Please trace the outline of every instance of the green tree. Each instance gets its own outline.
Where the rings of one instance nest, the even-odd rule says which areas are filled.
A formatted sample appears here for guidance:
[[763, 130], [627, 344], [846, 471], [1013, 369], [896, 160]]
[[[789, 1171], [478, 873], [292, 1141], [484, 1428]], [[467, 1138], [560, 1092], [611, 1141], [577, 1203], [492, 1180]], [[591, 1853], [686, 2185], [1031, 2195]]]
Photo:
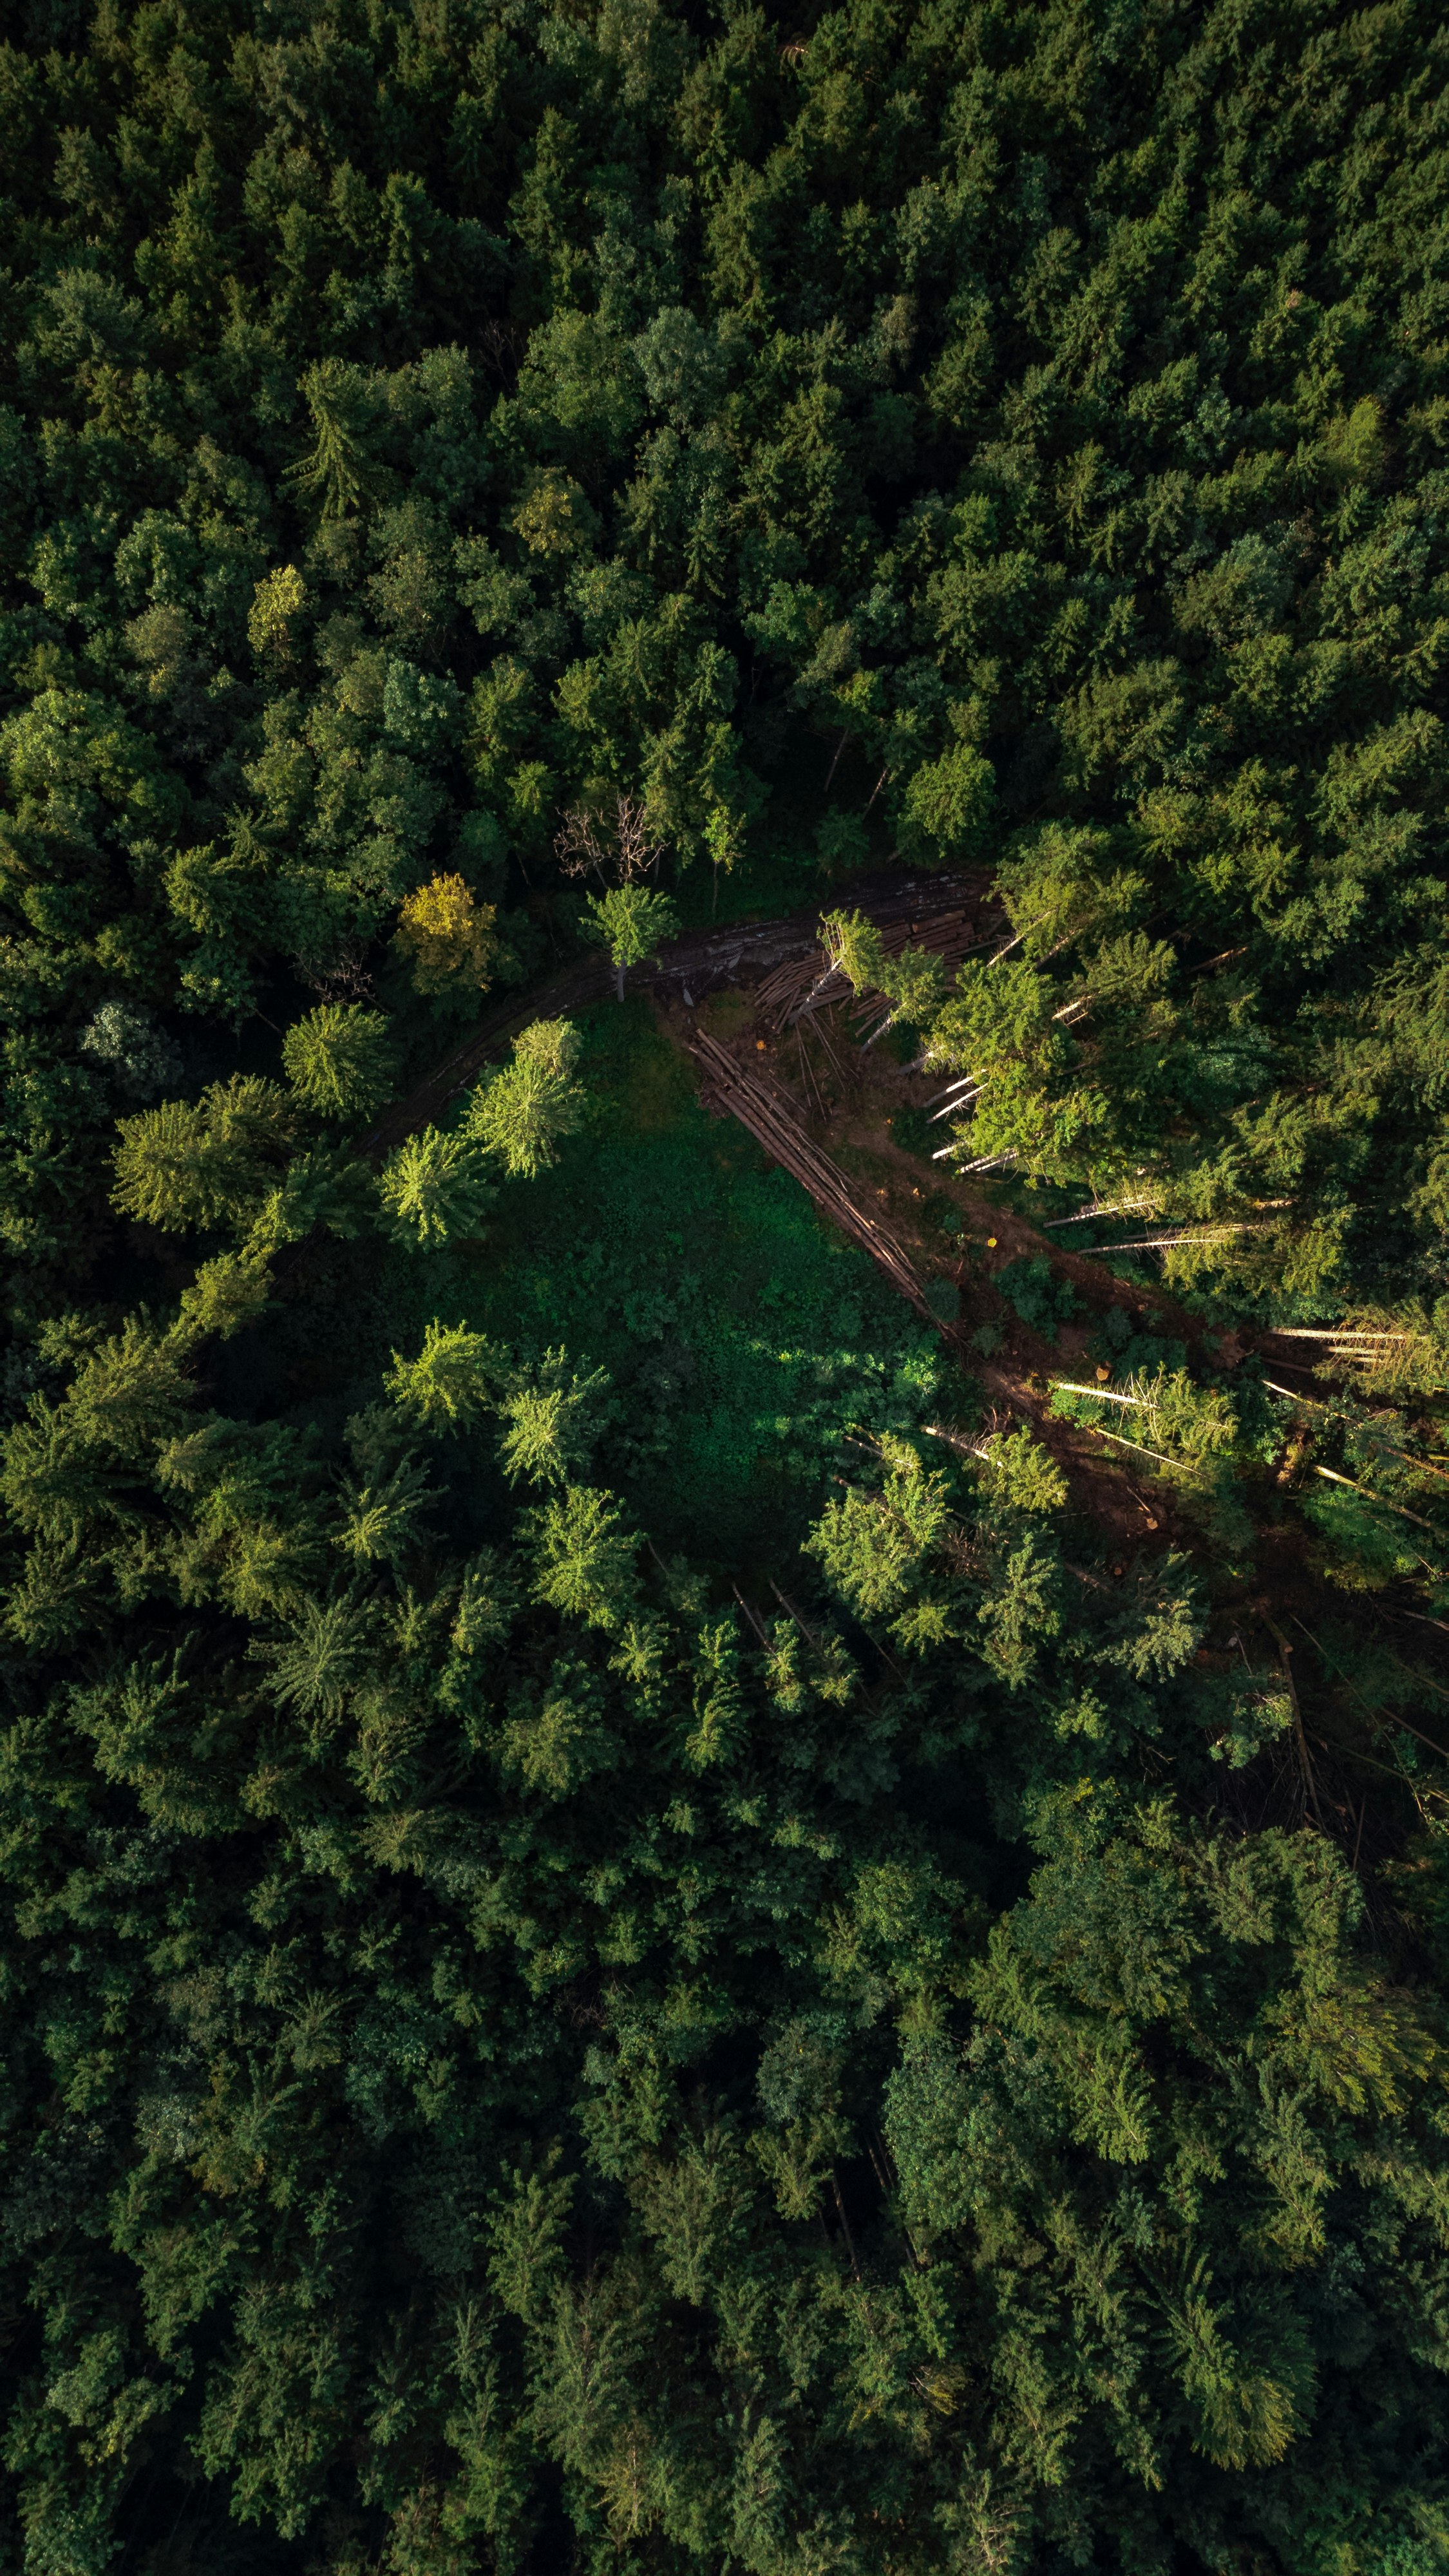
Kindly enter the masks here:
[[577, 1130], [585, 1114], [586, 1096], [572, 1076], [582, 1046], [577, 1031], [566, 1021], [535, 1022], [513, 1041], [513, 1064], [489, 1073], [472, 1092], [465, 1113], [464, 1132], [515, 1177], [532, 1177], [557, 1161], [557, 1139]]
[[396, 1240], [418, 1250], [435, 1249], [454, 1239], [476, 1233], [495, 1192], [476, 1144], [465, 1133], [444, 1133], [431, 1125], [408, 1139], [388, 1156], [377, 1182], [384, 1227]]
[[395, 1069], [385, 1016], [356, 1005], [321, 1004], [287, 1029], [283, 1042], [283, 1062], [290, 1083], [305, 1107], [321, 1117], [344, 1124], [361, 1124], [373, 1117], [392, 1087]]
[[901, 799], [900, 844], [903, 857], [935, 867], [967, 863], [981, 854], [990, 834], [995, 797], [995, 779], [990, 763], [969, 743], [963, 742], [915, 770], [907, 782]]
[[291, 479], [318, 504], [323, 520], [343, 519], [378, 487], [378, 472], [367, 451], [368, 387], [362, 371], [342, 358], [332, 357], [316, 362], [307, 372], [302, 385], [316, 435], [312, 453], [292, 469]]
[[525, 1476], [536, 1483], [564, 1483], [587, 1458], [597, 1433], [598, 1400], [609, 1381], [600, 1369], [582, 1377], [569, 1369], [565, 1351], [549, 1351], [535, 1373], [515, 1381], [501, 1398], [500, 1411], [507, 1428], [499, 1454], [510, 1482]]
[[664, 941], [673, 936], [679, 924], [676, 910], [669, 898], [629, 883], [587, 898], [587, 916], [579, 925], [584, 936], [607, 949], [616, 974], [618, 1000], [623, 999], [625, 970], [655, 954]]
[[832, 1501], [806, 1545], [820, 1560], [833, 1586], [862, 1616], [871, 1617], [898, 1604], [910, 1577], [944, 1529], [947, 1512], [945, 1477], [925, 1471], [916, 1452], [903, 1442], [886, 1445], [887, 1475], [879, 1493], [848, 1487], [840, 1501]]
[[436, 1319], [428, 1325], [420, 1351], [412, 1360], [393, 1352], [393, 1369], [384, 1382], [389, 1396], [403, 1413], [414, 1417], [429, 1429], [464, 1427], [475, 1421], [491, 1404], [502, 1360], [485, 1336], [462, 1325], [445, 1327]]
[[[966, 2288], [983, 2209], [1013, 2207], [1019, 2227], [1044, 2193], [1066, 2195], [1077, 2254], [1036, 2281], [1030, 2296], [1061, 2433], [1026, 2436], [1038, 2479], [1085, 2460], [1071, 2399], [1092, 2381], [1094, 2334], [1113, 2333], [1124, 2359], [1138, 2319], [1155, 2318], [1156, 2362], [1132, 2431], [1118, 2435], [1122, 2466], [1196, 2481], [1188, 2450], [1223, 2470], [1262, 2469], [1291, 2455], [1314, 2403], [1313, 2341], [1299, 2292], [1333, 2245], [1353, 2242], [1358, 2222], [1338, 2200], [1355, 2150], [1333, 2145], [1332, 2103], [1351, 2120], [1392, 2099], [1401, 2117], [1432, 2075], [1436, 2046], [1406, 1997], [1395, 1997], [1353, 1955], [1357, 1896], [1344, 1868], [1318, 1839], [1262, 1835], [1239, 1857], [1239, 1907], [1225, 1924], [1210, 1891], [1227, 1855], [1211, 1836], [1187, 1834], [1165, 1800], [1128, 1813], [1066, 1793], [1041, 1812], [1035, 1838], [1043, 1859], [1030, 1895], [999, 1927], [971, 1988], [989, 2036], [966, 2077], [954, 2049], [929, 2040], [912, 2049], [891, 2088], [890, 2139], [901, 2177], [901, 2216], [960, 2317], [994, 2313]], [[1273, 2073], [1315, 2125], [1271, 2145], [1236, 2099], [1232, 2075], [1259, 2034]], [[1172, 2139], [1217, 2135], [1210, 2179], [1187, 2207], [1172, 2199]], [[990, 2185], [967, 2172], [954, 2122], [968, 2106], [992, 2140]], [[1076, 2309], [1066, 2281], [1092, 2246], [1091, 2269], [1118, 2248], [1089, 2313]], [[1113, 2229], [1123, 2167], [1152, 2223], [1129, 2242]], [[1028, 2236], [1003, 2233], [986, 2261], [1009, 2313], [1006, 2281]], [[1172, 2033], [1173, 2074], [1166, 2084], [1144, 2042], [1150, 2026]], [[1241, 1962], [1237, 1978], [1204, 1973], [1206, 1917], [1213, 1957]], [[1014, 2128], [1037, 2082], [1047, 2087], [1025, 2133]], [[1013, 2133], [1026, 2148], [1013, 2182], [1002, 2150]]]
[[566, 1485], [561, 1495], [549, 1498], [527, 1521], [535, 1563], [535, 1591], [539, 1599], [562, 1612], [609, 1631], [619, 1627], [635, 1596], [634, 1560], [637, 1543], [627, 1532], [613, 1496], [599, 1489]]
[[259, 1077], [235, 1075], [228, 1082], [212, 1084], [195, 1105], [173, 1100], [117, 1122], [120, 1138], [115, 1154], [114, 1204], [124, 1213], [167, 1231], [246, 1223], [270, 1188], [295, 1136], [295, 1115], [282, 1088]]
[[183, 1349], [215, 1337], [221, 1340], [259, 1320], [269, 1307], [272, 1281], [265, 1256], [250, 1245], [245, 1251], [220, 1254], [199, 1265], [192, 1283], [182, 1292], [171, 1338]]

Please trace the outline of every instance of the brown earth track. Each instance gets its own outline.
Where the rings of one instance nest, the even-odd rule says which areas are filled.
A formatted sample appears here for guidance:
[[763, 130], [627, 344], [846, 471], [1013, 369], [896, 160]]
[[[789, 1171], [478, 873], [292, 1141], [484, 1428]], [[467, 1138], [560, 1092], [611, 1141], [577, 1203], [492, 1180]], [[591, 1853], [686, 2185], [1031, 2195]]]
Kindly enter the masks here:
[[[723, 987], [758, 986], [777, 997], [820, 981], [825, 962], [819, 943], [820, 902], [789, 916], [689, 932], [664, 946], [653, 966], [632, 971], [631, 989], [649, 991], [660, 1003], [680, 1002], [689, 1010]], [[558, 1016], [606, 998], [612, 990], [612, 970], [601, 955], [578, 961], [546, 984], [499, 1002], [477, 1022], [461, 1045], [384, 1113], [363, 1146], [376, 1159], [418, 1128], [436, 1119], [491, 1057], [531, 1020]], [[964, 924], [974, 923], [989, 904], [990, 877], [954, 873], [935, 876], [871, 878], [850, 886], [847, 900], [875, 923], [892, 953], [914, 938], [935, 949], [934, 925], [941, 923], [940, 953], [951, 963], [963, 953]]]
[[[854, 990], [840, 970], [829, 970], [818, 948], [812, 957], [782, 966], [766, 978], [756, 997], [760, 1021], [781, 1031], [848, 999]], [[912, 942], [952, 967], [987, 940], [981, 924], [989, 909], [979, 897], [943, 911], [927, 912], [888, 922], [873, 914], [886, 956], [898, 955]], [[871, 1004], [866, 1016], [877, 1019], [879, 1011]]]
[[[968, 1367], [1008, 1417], [1028, 1421], [1066, 1473], [1078, 1502], [1108, 1528], [1122, 1549], [1138, 1549], [1155, 1534], [1159, 1545], [1169, 1545], [1177, 1521], [1170, 1505], [1155, 1500], [1151, 1510], [1134, 1494], [1123, 1469], [1091, 1444], [1091, 1436], [1049, 1413], [1047, 1394], [1038, 1391], [1039, 1361], [1060, 1364], [1061, 1356], [1016, 1323], [1011, 1341], [1030, 1344], [1025, 1367], [1003, 1368], [969, 1350], [964, 1330], [935, 1316], [908, 1243], [865, 1206], [837, 1162], [808, 1133], [796, 1099], [747, 1065], [706, 1031], [695, 1026], [682, 1039], [702, 1070], [701, 1097], [708, 1108], [735, 1116], [775, 1162], [792, 1175], [826, 1217], [870, 1254], [896, 1289], [935, 1330], [962, 1366]], [[974, 1210], [999, 1227], [1007, 1221], [972, 1193]], [[1018, 1229], [1030, 1244], [1040, 1246], [1044, 1239], [1018, 1221]], [[963, 1286], [963, 1263], [944, 1273]], [[910, 1169], [894, 1148], [890, 1159]], [[1125, 1303], [1129, 1293], [1113, 1282]]]

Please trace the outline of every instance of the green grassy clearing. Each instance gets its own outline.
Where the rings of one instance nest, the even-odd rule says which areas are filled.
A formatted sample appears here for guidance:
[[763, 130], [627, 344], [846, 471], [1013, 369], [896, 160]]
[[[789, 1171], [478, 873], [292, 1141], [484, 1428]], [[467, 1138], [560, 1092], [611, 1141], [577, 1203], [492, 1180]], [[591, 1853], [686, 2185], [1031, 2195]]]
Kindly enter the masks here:
[[915, 1422], [934, 1400], [937, 1347], [858, 1251], [826, 1230], [797, 1184], [773, 1167], [734, 1121], [711, 1119], [697, 1103], [687, 1066], [641, 999], [585, 1015], [582, 1075], [594, 1106], [586, 1132], [568, 1142], [554, 1171], [506, 1191], [463, 1293], [467, 1319], [529, 1357], [561, 1343], [576, 1365], [606, 1368], [617, 1398], [595, 1472], [624, 1493], [656, 1541], [738, 1568], [788, 1553], [817, 1509], [845, 1430]]
[[[589, 1119], [548, 1174], [502, 1186], [481, 1240], [427, 1256], [367, 1244], [331, 1244], [317, 1253], [307, 1294], [222, 1358], [220, 1393], [244, 1411], [272, 1405], [338, 1441], [348, 1417], [372, 1399], [391, 1352], [417, 1350], [430, 1320], [471, 1323], [526, 1363], [561, 1345], [579, 1373], [602, 1366], [611, 1382], [592, 1478], [617, 1490], [660, 1550], [676, 1549], [732, 1575], [780, 1573], [820, 1506], [848, 1432], [914, 1424], [938, 1403], [939, 1348], [860, 1252], [824, 1227], [799, 1185], [772, 1165], [734, 1120], [710, 1118], [697, 1102], [688, 1065], [640, 996], [580, 1015]], [[475, 1504], [487, 1520], [495, 1506], [479, 1488]]]

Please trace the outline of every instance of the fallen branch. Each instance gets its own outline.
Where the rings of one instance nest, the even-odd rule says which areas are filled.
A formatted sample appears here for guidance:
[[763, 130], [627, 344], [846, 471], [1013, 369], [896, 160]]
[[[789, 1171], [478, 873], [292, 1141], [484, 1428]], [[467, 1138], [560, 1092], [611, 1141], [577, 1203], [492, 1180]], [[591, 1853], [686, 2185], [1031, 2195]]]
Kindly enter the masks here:
[[1069, 1217], [1049, 1221], [1046, 1230], [1055, 1230], [1101, 1217], [1150, 1210], [1154, 1203], [1148, 1197], [1129, 1201], [1097, 1204], [1086, 1208]]
[[1146, 1399], [1098, 1386], [1069, 1381], [1048, 1381], [1054, 1391], [1068, 1392], [1089, 1398], [1094, 1401], [1107, 1401], [1151, 1409]]
[[1246, 1231], [1262, 1231], [1261, 1227], [1246, 1222], [1228, 1224], [1200, 1233], [1190, 1234], [1179, 1231], [1102, 1247], [1104, 1257], [1140, 1250], [1208, 1245], [1225, 1242]]
[[1142, 1444], [1110, 1432], [1103, 1425], [1078, 1425], [1093, 1435], [1108, 1440], [1154, 1459], [1179, 1473], [1190, 1474], [1191, 1470], [1181, 1462]]
[[[981, 1157], [958, 1167], [963, 1175], [989, 1170], [1020, 1159], [1019, 1149], [1007, 1149], [1001, 1153]], [[933, 1153], [932, 1160], [946, 1159], [957, 1152], [958, 1146], [952, 1145]]]
[[1384, 1333], [1344, 1326], [1335, 1328], [1269, 1328], [1268, 1338], [1297, 1338], [1330, 1341], [1340, 1346], [1351, 1343], [1368, 1346], [1406, 1346], [1412, 1338], [1405, 1333]]
[[743, 1123], [765, 1151], [805, 1189], [817, 1206], [871, 1255], [923, 1319], [941, 1328], [940, 1319], [934, 1315], [912, 1265], [898, 1241], [855, 1201], [836, 1165], [816, 1146], [783, 1099], [742, 1067], [708, 1034], [700, 1031], [689, 1043], [724, 1106]]

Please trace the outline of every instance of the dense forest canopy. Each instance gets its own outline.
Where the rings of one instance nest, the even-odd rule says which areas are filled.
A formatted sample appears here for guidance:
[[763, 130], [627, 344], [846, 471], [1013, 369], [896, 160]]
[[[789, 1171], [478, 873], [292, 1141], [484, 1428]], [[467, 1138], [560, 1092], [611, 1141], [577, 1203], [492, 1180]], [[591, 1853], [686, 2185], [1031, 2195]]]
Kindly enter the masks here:
[[[10, 2575], [639, 2576], [1442, 2576], [1449, 2563], [1449, 1766], [1446, 1761], [1449, 941], [1449, 30], [1423, 0], [857, 0], [838, 10], [673, 0], [16, 0], [0, 50], [0, 1231], [6, 1250], [0, 1440], [1, 2566]], [[1051, 1406], [1168, 1491], [1131, 1544], [1095, 1525], [1047, 1440], [987, 1404], [998, 1323], [945, 1340], [700, 1108], [631, 978], [679, 925], [818, 903], [828, 954], [957, 1100], [910, 1150], [1021, 1193], [1179, 1308], [1109, 1304]], [[851, 888], [890, 869], [978, 882], [1000, 933], [957, 965], [887, 951]], [[485, 994], [519, 1009], [454, 1106], [408, 1121], [396, 1105], [477, 1023]], [[990, 1293], [1048, 1347], [1074, 1310], [1046, 1254], [1021, 1255]], [[547, 982], [594, 946], [626, 1002], [561, 1013]], [[1252, 1340], [1289, 1327], [1326, 1366], [1291, 1395]]]

